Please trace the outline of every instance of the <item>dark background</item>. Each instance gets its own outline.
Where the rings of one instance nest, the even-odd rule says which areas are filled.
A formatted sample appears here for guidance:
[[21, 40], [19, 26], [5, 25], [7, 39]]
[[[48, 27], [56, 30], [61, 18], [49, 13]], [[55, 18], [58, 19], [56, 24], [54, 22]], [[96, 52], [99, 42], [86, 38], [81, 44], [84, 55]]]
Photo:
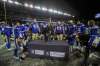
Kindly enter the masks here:
[[[27, 3], [35, 5], [44, 6], [48, 7], [49, 8], [56, 8], [54, 9], [69, 13], [73, 15], [74, 15], [79, 18], [90, 19], [94, 18], [95, 14], [100, 12], [100, 0], [15, 0], [22, 3]], [[18, 17], [31, 17], [33, 18], [38, 16], [40, 16], [38, 17], [43, 16], [42, 18], [44, 17], [49, 18], [47, 17], [60, 18], [68, 18], [66, 17], [54, 14], [43, 12], [33, 9], [31, 9], [20, 6], [10, 4], [6, 4], [7, 8], [7, 15], [9, 15], [9, 16], [8, 18], [17, 16]], [[3, 4], [4, 3], [0, 1], [0, 15], [2, 19], [3, 17], [1, 16], [4, 16]]]

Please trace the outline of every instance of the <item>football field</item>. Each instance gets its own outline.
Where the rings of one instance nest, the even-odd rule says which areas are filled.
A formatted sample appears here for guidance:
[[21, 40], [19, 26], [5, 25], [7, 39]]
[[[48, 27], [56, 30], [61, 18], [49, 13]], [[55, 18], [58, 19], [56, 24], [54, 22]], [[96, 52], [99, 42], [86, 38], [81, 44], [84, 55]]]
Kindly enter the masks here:
[[11, 50], [6, 49], [5, 44], [4, 45], [0, 45], [0, 66], [81, 66], [80, 63], [82, 60], [82, 58], [78, 58], [70, 57], [71, 60], [65, 61], [51, 60], [46, 59], [32, 58], [28, 57], [23, 61], [17, 61], [13, 59], [13, 53], [14, 45], [12, 42], [12, 46]]

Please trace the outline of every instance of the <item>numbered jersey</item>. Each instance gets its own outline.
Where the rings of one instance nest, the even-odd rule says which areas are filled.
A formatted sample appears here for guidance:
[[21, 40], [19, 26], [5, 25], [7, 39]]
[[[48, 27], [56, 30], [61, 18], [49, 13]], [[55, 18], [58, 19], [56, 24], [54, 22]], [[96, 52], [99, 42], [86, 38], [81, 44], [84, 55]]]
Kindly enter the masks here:
[[86, 31], [86, 26], [82, 23], [78, 24], [77, 25], [77, 33], [80, 34], [84, 34]]
[[68, 35], [75, 35], [76, 33], [76, 25], [72, 24], [69, 24], [68, 27]]
[[25, 27], [21, 25], [22, 26], [16, 26], [14, 30], [15, 37], [18, 38], [18, 37], [23, 38], [25, 33]]
[[57, 26], [55, 26], [55, 33], [61, 34], [62, 32], [63, 34], [64, 27], [59, 25]]
[[38, 24], [37, 23], [33, 23], [35, 24], [32, 24], [32, 33], [39, 33], [40, 28]]

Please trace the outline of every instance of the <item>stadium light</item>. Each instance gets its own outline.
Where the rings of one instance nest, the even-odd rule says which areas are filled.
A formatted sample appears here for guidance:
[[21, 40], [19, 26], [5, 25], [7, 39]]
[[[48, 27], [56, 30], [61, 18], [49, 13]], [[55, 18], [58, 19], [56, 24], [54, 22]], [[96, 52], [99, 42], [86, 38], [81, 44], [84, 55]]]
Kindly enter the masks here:
[[58, 10], [58, 14], [63, 14], [63, 12], [59, 11]]
[[26, 2], [24, 5], [25, 7], [29, 7], [29, 6]]
[[62, 14], [65, 15], [67, 15], [67, 13]]
[[[45, 7], [36, 6], [32, 7], [34, 6], [32, 4], [24, 3], [24, 5], [23, 6], [31, 8], [33, 8], [44, 11], [47, 11], [51, 13], [54, 13], [67, 16], [70, 16], [74, 18], [76, 16], [71, 16], [73, 15], [66, 13], [61, 12], [63, 11], [58, 11], [51, 8], [49, 9]], [[8, 0], [1, 0], [4, 2], [13, 3], [17, 5], [21, 5], [23, 4], [16, 1]]]
[[58, 13], [58, 11], [56, 10], [54, 10], [54, 13]]
[[52, 13], [55, 11], [52, 9], [47, 10]]
[[11, 0], [8, 0], [9, 3], [15, 3]]
[[40, 8], [44, 11], [45, 11], [49, 10], [45, 7]]
[[70, 14], [66, 13], [63, 14], [66, 16], [72, 16]]
[[34, 8], [33, 7], [32, 3], [31, 5], [29, 5], [30, 8]]
[[65, 13], [63, 14], [66, 16], [71, 16], [71, 14]]
[[36, 6], [33, 8], [39, 9], [40, 11], [41, 7], [40, 6]]
[[16, 5], [20, 5], [22, 4], [16, 1], [14, 2]]
[[7, 2], [7, 0], [3, 0], [1, 1]]

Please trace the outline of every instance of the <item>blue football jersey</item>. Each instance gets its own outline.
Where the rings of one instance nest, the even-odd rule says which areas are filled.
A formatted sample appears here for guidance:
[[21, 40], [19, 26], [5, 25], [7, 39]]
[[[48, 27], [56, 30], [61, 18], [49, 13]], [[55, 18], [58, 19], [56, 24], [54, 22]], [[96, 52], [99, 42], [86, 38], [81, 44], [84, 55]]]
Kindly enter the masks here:
[[64, 29], [63, 29], [65, 34], [68, 34], [68, 24], [66, 24], [65, 26], [64, 24]]
[[6, 36], [6, 48], [9, 48], [7, 49], [11, 48], [11, 44], [10, 39], [12, 33], [13, 35], [13, 32], [12, 27], [8, 26], [7, 25], [4, 29], [4, 32]]
[[95, 35], [99, 35], [99, 27], [95, 25], [95, 26], [90, 27], [88, 28], [89, 30], [89, 34], [90, 36]]
[[63, 27], [59, 25], [58, 25], [56, 26], [55, 27], [55, 33], [62, 33], [63, 31], [62, 27], [63, 29]]
[[7, 26], [4, 28], [4, 32], [7, 37], [8, 37], [12, 36], [10, 35], [13, 34], [13, 32], [12, 27]]
[[70, 45], [74, 45], [76, 42], [75, 38], [76, 34], [76, 25], [72, 24], [68, 24], [68, 44]]
[[37, 23], [33, 23], [32, 26], [32, 33], [38, 33], [40, 28], [38, 24]]
[[86, 32], [86, 26], [82, 23], [78, 24], [77, 25], [77, 32], [78, 34], [82, 34]]
[[30, 28], [29, 25], [25, 25], [25, 31], [29, 31]]
[[91, 47], [92, 46], [94, 41], [95, 41], [96, 37], [99, 37], [100, 36], [99, 33], [99, 28], [96, 24], [95, 26], [92, 26], [88, 27], [90, 39], [89, 40], [89, 47]]
[[18, 26], [16, 26], [14, 30], [15, 37], [22, 37], [20, 38], [24, 37], [25, 31], [25, 27], [22, 25]]
[[76, 33], [76, 25], [72, 24], [69, 24], [68, 27], [68, 35], [75, 35]]

